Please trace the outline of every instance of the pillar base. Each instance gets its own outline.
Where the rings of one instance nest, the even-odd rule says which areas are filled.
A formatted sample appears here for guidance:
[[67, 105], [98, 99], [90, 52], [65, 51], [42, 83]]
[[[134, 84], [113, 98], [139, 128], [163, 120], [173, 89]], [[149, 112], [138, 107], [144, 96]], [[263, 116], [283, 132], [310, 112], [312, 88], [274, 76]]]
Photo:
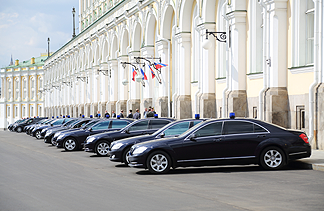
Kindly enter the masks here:
[[322, 84], [318, 87], [317, 92], [317, 109], [315, 109], [315, 113], [317, 113], [317, 128], [314, 128], [314, 130], [317, 130], [317, 136], [314, 132], [315, 136], [311, 144], [313, 149], [315, 149], [324, 150], [324, 84]]
[[189, 95], [181, 95], [177, 97], [176, 101], [176, 112], [175, 110], [176, 118], [182, 119], [191, 118], [192, 118], [192, 107], [191, 96]]
[[199, 112], [201, 118], [216, 118], [216, 97], [214, 93], [204, 93], [199, 96], [200, 105]]
[[[140, 99], [133, 99], [129, 100], [129, 110], [132, 110], [133, 115], [134, 114], [136, 110], [136, 109], [140, 109]], [[128, 116], [129, 111], [126, 111], [127, 113]]]
[[266, 100], [266, 121], [279, 125], [286, 128], [288, 127], [288, 95], [287, 88], [285, 87], [272, 87], [267, 90], [265, 94]]
[[228, 107], [226, 117], [229, 117], [229, 113], [234, 112], [236, 117], [246, 117], [247, 115], [247, 95], [245, 90], [235, 90], [228, 93]]
[[112, 115], [112, 111], [115, 111], [116, 114], [116, 101], [108, 101], [110, 102], [106, 103], [106, 109], [110, 115], [111, 113]]
[[168, 117], [168, 97], [166, 96], [162, 97], [159, 97], [156, 101], [155, 105], [155, 109], [156, 113], [160, 116], [158, 117]]
[[121, 111], [122, 110], [123, 110], [123, 114], [125, 118], [126, 117], [128, 112], [126, 111], [127, 107], [127, 100], [120, 100], [117, 105], [117, 111], [114, 112], [118, 115], [119, 115]]

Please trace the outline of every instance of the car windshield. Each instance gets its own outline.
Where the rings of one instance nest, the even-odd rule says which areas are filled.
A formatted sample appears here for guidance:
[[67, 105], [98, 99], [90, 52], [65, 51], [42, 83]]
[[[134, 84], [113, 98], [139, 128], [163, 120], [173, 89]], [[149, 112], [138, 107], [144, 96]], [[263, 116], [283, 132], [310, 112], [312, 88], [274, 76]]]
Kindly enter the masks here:
[[176, 124], [178, 124], [177, 120], [176, 122], [172, 122], [168, 124], [161, 128], [157, 131], [152, 134], [153, 136], [157, 136], [158, 135], [165, 130], [167, 129], [165, 128], [171, 127]]
[[72, 120], [67, 120], [69, 121], [63, 124], [64, 127], [72, 125], [77, 119], [70, 119]]
[[181, 137], [182, 138], [187, 136], [193, 131], [197, 128], [201, 126], [200, 125], [204, 122], [199, 122], [201, 123], [194, 125], [196, 126], [191, 127], [190, 129], [183, 133], [178, 137]]

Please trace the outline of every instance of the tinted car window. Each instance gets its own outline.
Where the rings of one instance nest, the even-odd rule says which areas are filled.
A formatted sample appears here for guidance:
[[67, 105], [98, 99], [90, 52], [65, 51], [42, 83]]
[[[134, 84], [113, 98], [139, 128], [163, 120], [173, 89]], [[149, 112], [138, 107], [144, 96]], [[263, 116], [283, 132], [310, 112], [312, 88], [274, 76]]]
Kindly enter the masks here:
[[164, 131], [165, 136], [176, 135], [178, 135], [184, 133], [187, 129], [188, 131], [190, 123], [189, 121], [187, 122], [183, 122], [175, 125], [171, 127]]
[[234, 121], [227, 121], [224, 126], [225, 130], [225, 134], [236, 134], [249, 133], [253, 133], [254, 131], [253, 123], [248, 122]]
[[162, 120], [151, 120], [150, 125], [151, 125], [151, 129], [157, 129], [161, 128], [170, 123], [170, 121]]
[[62, 124], [65, 119], [60, 119], [52, 123], [54, 125], [58, 125]]
[[111, 121], [106, 121], [98, 123], [91, 128], [91, 129], [95, 131], [96, 130], [101, 130], [108, 129], [109, 123]]
[[201, 137], [212, 136], [221, 135], [222, 133], [222, 123], [224, 122], [215, 122], [217, 123], [212, 123], [200, 129], [195, 132], [196, 136], [197, 137]]
[[112, 125], [111, 128], [114, 129], [123, 128], [129, 124], [127, 121], [121, 121], [123, 120], [119, 121], [112, 121]]
[[196, 121], [194, 121], [193, 123], [194, 127], [195, 125], [201, 123], [203, 120], [198, 121], [200, 120]]
[[132, 131], [140, 130], [144, 130], [148, 129], [148, 122], [150, 121], [143, 121], [139, 122], [135, 124], [128, 128], [130, 129], [127, 130]]
[[255, 124], [254, 125], [254, 132], [257, 133], [262, 132], [266, 132], [268, 131], [263, 128]]
[[85, 129], [90, 127], [98, 122], [100, 120], [93, 120], [93, 121], [82, 124], [82, 128], [84, 128]]

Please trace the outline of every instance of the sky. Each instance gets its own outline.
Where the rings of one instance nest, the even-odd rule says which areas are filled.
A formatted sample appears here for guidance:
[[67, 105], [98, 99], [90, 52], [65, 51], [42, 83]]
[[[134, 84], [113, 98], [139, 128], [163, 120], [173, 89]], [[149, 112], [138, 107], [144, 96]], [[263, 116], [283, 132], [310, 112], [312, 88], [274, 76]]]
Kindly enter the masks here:
[[79, 0], [0, 0], [0, 68], [8, 66], [12, 57], [14, 62], [17, 58], [20, 61], [28, 60], [33, 57], [39, 57], [43, 53], [47, 53], [48, 44], [46, 39], [50, 38], [50, 52], [55, 52], [72, 38], [73, 28], [73, 23], [72, 8], [75, 7], [76, 11], [75, 20], [76, 34], [78, 34], [78, 26], [79, 28], [78, 18]]

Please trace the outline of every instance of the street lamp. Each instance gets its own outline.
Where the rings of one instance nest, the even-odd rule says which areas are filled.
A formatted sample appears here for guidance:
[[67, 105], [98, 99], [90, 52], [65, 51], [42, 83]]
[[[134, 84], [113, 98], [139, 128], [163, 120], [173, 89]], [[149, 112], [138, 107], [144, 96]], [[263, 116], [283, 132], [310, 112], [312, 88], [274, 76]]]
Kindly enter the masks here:
[[73, 39], [76, 35], [75, 34], [75, 14], [76, 12], [74, 6], [72, 10], [73, 18], [73, 33], [72, 37]]

